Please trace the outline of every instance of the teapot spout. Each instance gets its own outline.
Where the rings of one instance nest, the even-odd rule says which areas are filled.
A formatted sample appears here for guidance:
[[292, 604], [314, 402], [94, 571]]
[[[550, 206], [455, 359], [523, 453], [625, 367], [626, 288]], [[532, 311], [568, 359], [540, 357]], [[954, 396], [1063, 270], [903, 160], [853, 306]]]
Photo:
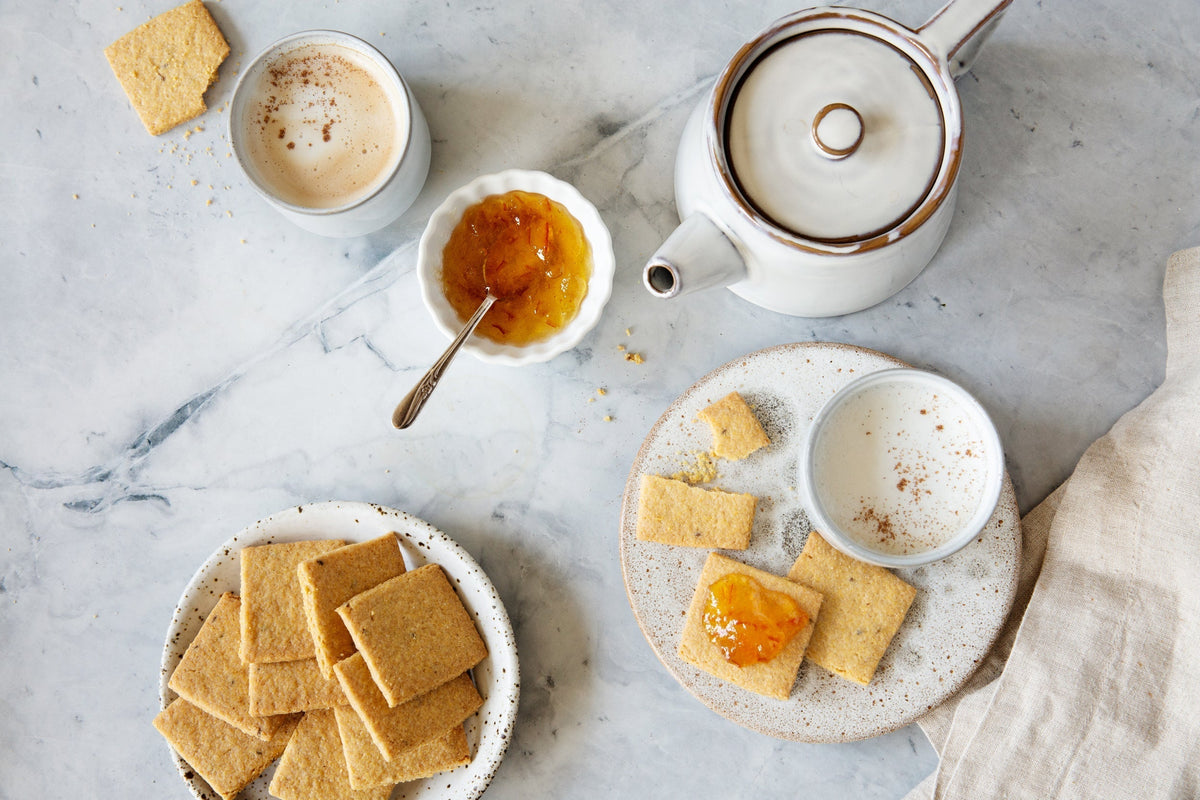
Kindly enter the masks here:
[[705, 214], [697, 212], [688, 216], [656, 251], [644, 267], [643, 282], [649, 293], [662, 298], [669, 298], [716, 286], [727, 286], [743, 279], [747, 272], [744, 259], [728, 236]]

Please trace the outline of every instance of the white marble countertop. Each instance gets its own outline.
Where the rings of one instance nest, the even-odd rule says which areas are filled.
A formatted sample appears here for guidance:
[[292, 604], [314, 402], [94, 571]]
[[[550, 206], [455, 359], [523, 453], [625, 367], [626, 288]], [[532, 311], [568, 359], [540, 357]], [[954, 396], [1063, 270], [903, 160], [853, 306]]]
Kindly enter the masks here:
[[[995, 414], [1023, 511], [1065, 479], [1085, 447], [1162, 381], [1164, 349], [1160, 284], [1167, 255], [1200, 242], [1199, 8], [1193, 0], [1163, 0], [1151, 9], [1119, 0], [1017, 1], [959, 87], [966, 113], [966, 149], [956, 215], [942, 250], [917, 280], [882, 306], [838, 319], [805, 320], [768, 313], [721, 289], [662, 302], [641, 287], [640, 266], [674, 225], [673, 156], [685, 118], [739, 45], [795, 3], [544, 2], [466, 6], [440, 2], [208, 3], [233, 47], [196, 134], [146, 135], [101, 55], [106, 45], [171, 2], [69, 0], [0, 6], [0, 70], [6, 98], [0, 120], [0, 725], [0, 797], [189, 796], [150, 720], [156, 712], [160, 650], [175, 602], [193, 572], [215, 547], [249, 522], [295, 504], [327, 499], [365, 500], [405, 509], [447, 532], [476, 557], [494, 580], [515, 624], [524, 680], [516, 736], [487, 797], [720, 796], [898, 798], [935, 767], [934, 753], [916, 726], [858, 744], [812, 745], [772, 740], [729, 723], [689, 696], [657, 661], [632, 616], [622, 584], [616, 536], [623, 485], [637, 447], [671, 400], [710, 369], [769, 344], [827, 339], [875, 348], [961, 381]], [[580, 347], [543, 365], [512, 369], [461, 358], [413, 430], [391, 429], [390, 409], [444, 346], [415, 290], [415, 242], [427, 216], [447, 193], [479, 174], [509, 167], [540, 168], [572, 182], [597, 205], [613, 234], [619, 270], [606, 316]], [[323, 240], [292, 227], [251, 192], [229, 156], [224, 113], [240, 65], [275, 37], [317, 26], [346, 29], [380, 46], [413, 85], [435, 138], [430, 180], [410, 213], [381, 233], [354, 240]], [[866, 6], [914, 26], [931, 15], [938, 0], [883, 0]], [[644, 355], [644, 365], [624, 361], [619, 344]]]

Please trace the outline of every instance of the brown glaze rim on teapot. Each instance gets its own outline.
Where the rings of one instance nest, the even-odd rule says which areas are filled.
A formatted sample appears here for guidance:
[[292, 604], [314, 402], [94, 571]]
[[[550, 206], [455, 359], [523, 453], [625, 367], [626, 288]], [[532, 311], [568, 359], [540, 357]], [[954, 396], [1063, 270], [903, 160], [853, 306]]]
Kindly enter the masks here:
[[[882, 15], [856, 9], [832, 7], [806, 10], [781, 18], [740, 49], [717, 80], [705, 124], [709, 156], [718, 167], [717, 174], [722, 190], [740, 214], [783, 245], [820, 254], [849, 254], [870, 251], [895, 243], [921, 227], [950, 195], [954, 188], [961, 162], [963, 132], [961, 106], [947, 60], [924, 43], [918, 33]], [[742, 79], [766, 53], [795, 37], [821, 31], [839, 31], [869, 36], [894, 49], [921, 70], [920, 75], [940, 113], [945, 136], [938, 171], [927, 192], [900, 219], [900, 223], [848, 239], [821, 239], [801, 236], [779, 225], [750, 202], [739, 186], [725, 149], [729, 111]], [[951, 54], [1005, 10], [1005, 2], [951, 49]], [[937, 19], [937, 15], [921, 28], [926, 29]]]

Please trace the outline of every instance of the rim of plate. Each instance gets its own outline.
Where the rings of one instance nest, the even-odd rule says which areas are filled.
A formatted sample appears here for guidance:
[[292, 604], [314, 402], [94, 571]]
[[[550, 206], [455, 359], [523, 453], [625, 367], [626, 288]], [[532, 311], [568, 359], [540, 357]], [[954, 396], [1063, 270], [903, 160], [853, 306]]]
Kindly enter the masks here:
[[547, 361], [579, 344], [598, 322], [611, 295], [615, 268], [615, 259], [609, 230], [594, 205], [572, 185], [541, 171], [510, 169], [497, 173], [480, 176], [451, 193], [432, 214], [419, 241], [417, 260], [417, 275], [423, 300], [437, 327], [451, 340], [459, 334], [463, 324], [440, 288], [441, 252], [466, 209], [489, 196], [517, 190], [541, 194], [563, 205], [581, 225], [592, 250], [593, 268], [586, 295], [576, 316], [559, 332], [547, 339], [520, 347], [502, 344], [476, 336], [468, 337], [462, 348], [483, 361], [515, 366]]
[[[519, 705], [520, 678], [515, 636], [505, 607], [490, 579], [471, 555], [446, 534], [425, 521], [406, 512], [376, 504], [353, 501], [328, 501], [291, 507], [250, 524], [219, 546], [193, 574], [175, 607], [164, 644], [160, 673], [159, 702], [162, 709], [177, 696], [166, 684], [188, 645], [223, 592], [240, 589], [236, 579], [230, 589], [230, 571], [238, 572], [238, 551], [246, 546], [311, 538], [342, 538], [360, 541], [395, 532], [409, 569], [426, 562], [438, 563], [450, 578], [488, 648], [488, 655], [472, 672], [485, 701], [481, 709], [467, 721], [469, 741], [475, 742], [473, 758], [467, 766], [426, 779], [397, 785], [391, 800], [439, 798], [478, 798], [490, 784], [511, 741]], [[194, 796], [202, 800], [220, 800], [218, 796], [168, 744], [177, 769]], [[250, 789], [260, 784], [266, 798], [266, 784], [274, 770], [273, 764], [239, 796], [250, 797]]]

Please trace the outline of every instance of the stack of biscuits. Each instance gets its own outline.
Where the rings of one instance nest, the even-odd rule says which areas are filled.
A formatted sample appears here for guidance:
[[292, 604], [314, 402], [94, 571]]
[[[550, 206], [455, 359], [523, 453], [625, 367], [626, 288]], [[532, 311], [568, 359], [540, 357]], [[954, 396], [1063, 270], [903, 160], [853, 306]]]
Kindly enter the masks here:
[[433, 563], [408, 572], [395, 533], [353, 545], [337, 539], [249, 546], [241, 552], [241, 594], [222, 594], [167, 684], [178, 696], [153, 722], [183, 759], [223, 798], [231, 799], [279, 758], [269, 791], [282, 800], [385, 800], [396, 784], [425, 777], [469, 763], [471, 755], [463, 724], [483, 703], [469, 673], [488, 653], [469, 615], [441, 568]]

